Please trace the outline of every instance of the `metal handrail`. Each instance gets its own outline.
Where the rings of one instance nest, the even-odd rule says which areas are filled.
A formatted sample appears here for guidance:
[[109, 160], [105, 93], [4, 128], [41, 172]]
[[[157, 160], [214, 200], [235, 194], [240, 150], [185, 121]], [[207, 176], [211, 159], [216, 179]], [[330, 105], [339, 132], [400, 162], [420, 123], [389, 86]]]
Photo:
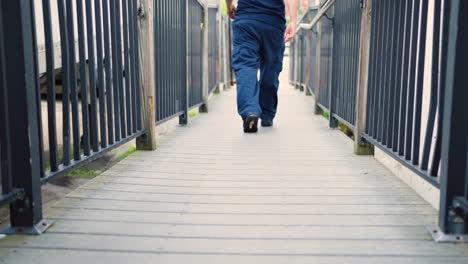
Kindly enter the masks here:
[[301, 23], [297, 26], [296, 30], [296, 34], [298, 33], [300, 29], [304, 29], [309, 30], [313, 28], [333, 5], [335, 4], [336, 0], [331, 0], [327, 2], [318, 10], [317, 16], [316, 14], [315, 18], [311, 21], [312, 22], [307, 24], [305, 23]]

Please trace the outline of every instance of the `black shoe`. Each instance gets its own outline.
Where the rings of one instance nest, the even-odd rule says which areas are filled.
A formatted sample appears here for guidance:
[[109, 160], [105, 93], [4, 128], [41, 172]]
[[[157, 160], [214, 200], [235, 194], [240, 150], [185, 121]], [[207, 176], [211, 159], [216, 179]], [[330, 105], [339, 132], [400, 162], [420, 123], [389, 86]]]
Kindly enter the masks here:
[[261, 122], [261, 126], [264, 127], [272, 127], [273, 125], [273, 121], [269, 121], [263, 120]]
[[242, 118], [244, 119], [244, 123], [243, 125], [245, 134], [246, 133], [256, 133], [258, 130], [258, 120], [259, 118], [257, 114], [250, 114], [246, 116], [248, 117]]

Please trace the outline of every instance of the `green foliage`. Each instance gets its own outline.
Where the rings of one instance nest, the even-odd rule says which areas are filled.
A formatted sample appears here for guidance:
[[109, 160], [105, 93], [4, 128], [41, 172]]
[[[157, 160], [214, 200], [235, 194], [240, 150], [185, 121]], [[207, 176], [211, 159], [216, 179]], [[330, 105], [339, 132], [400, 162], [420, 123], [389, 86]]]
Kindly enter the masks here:
[[329, 120], [330, 118], [329, 113], [327, 112], [323, 112], [322, 114], [325, 119]]
[[92, 179], [102, 173], [102, 171], [93, 169], [83, 168], [79, 168], [81, 169], [76, 169], [72, 171], [66, 175], [67, 177], [78, 178]]
[[223, 15], [227, 15], [227, 6], [226, 2], [223, 1], [221, 4], [221, 10]]
[[338, 127], [340, 128], [341, 132], [345, 134], [348, 137], [353, 140], [354, 140], [354, 131], [343, 123], [342, 122], [338, 122]]
[[192, 109], [194, 110], [189, 111], [189, 117], [193, 118], [194, 117], [198, 114], [198, 111], [196, 109]]
[[130, 147], [129, 146], [129, 150], [123, 154], [122, 153], [119, 157], [120, 160], [122, 160], [128, 157], [134, 153], [136, 152], [136, 147], [132, 147], [134, 146]]

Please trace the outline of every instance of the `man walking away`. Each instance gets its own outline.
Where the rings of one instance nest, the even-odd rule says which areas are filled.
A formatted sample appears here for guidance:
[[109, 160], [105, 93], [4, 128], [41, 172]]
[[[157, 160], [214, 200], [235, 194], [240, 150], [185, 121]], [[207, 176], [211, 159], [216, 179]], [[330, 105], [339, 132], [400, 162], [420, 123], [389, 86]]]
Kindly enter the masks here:
[[[238, 0], [237, 9], [232, 0], [226, 0], [229, 16], [234, 19], [233, 28], [234, 37], [233, 65], [236, 74], [237, 84], [237, 95], [238, 113], [242, 117], [244, 132], [249, 133], [257, 132], [258, 121], [260, 117], [262, 127], [271, 127], [276, 114], [278, 99], [279, 74], [282, 70], [282, 66], [285, 44], [294, 37], [297, 22], [298, 0]], [[289, 10], [290, 23], [286, 29], [285, 10]], [[260, 79], [256, 78], [260, 70]]]

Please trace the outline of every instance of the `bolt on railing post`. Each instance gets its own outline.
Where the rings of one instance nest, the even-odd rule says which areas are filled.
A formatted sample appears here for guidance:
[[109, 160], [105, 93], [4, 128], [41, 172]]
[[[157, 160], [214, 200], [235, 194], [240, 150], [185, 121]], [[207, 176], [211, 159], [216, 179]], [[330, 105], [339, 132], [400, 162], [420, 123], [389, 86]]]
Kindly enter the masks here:
[[145, 134], [137, 138], [137, 150], [156, 150], [156, 135], [155, 131], [156, 125], [155, 74], [155, 65], [154, 38], [155, 34], [154, 21], [154, 0], [141, 0], [139, 10], [138, 8], [139, 18], [139, 24], [138, 28], [141, 47], [139, 49], [141, 53], [139, 57], [141, 61], [137, 62], [142, 65], [140, 73], [141, 85], [141, 89], [142, 107], [143, 125], [146, 130]]
[[356, 97], [356, 112], [355, 129], [354, 133], [355, 137], [354, 152], [359, 155], [369, 155], [374, 153], [373, 146], [365, 140], [362, 136], [365, 132], [366, 128], [367, 107], [368, 81], [370, 48], [371, 23], [372, 21], [371, 13], [372, 15], [372, 0], [364, 0], [362, 3], [361, 27], [359, 49], [357, 90]]
[[203, 18], [203, 24], [202, 59], [202, 92], [203, 104], [200, 108], [199, 111], [206, 114], [209, 110], [208, 100], [209, 94], [209, 58], [208, 60], [209, 54], [209, 22], [208, 4], [205, 3], [204, 7]]
[[0, 9], [0, 36], [3, 65], [5, 80], [1, 81], [6, 85], [2, 89], [2, 96], [6, 95], [8, 102], [5, 114], [8, 122], [0, 124], [0, 131], [7, 131], [10, 141], [6, 143], [11, 145], [9, 153], [1, 153], [9, 156], [9, 172], [15, 175], [11, 179], [11, 188], [23, 191], [23, 198], [10, 203], [10, 212], [11, 226], [1, 233], [14, 234], [39, 234], [49, 227], [51, 223], [43, 220], [41, 189], [41, 178], [43, 174], [41, 116], [40, 99], [38, 83], [38, 70], [33, 1], [27, 0], [18, 0], [16, 1], [2, 1]]

